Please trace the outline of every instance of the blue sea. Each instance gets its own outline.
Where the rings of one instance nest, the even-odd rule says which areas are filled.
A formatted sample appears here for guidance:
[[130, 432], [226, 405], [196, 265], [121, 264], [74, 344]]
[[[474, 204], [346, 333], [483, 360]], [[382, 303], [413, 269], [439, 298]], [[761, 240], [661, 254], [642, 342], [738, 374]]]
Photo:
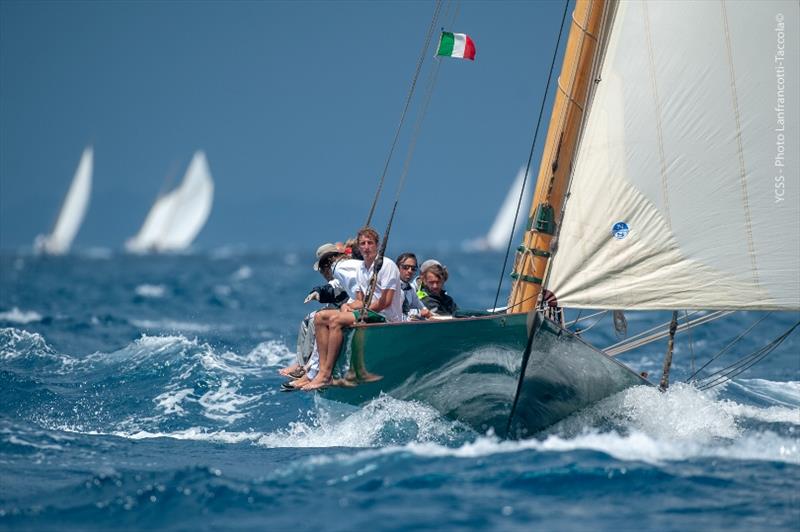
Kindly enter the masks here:
[[[311, 268], [312, 252], [264, 252], [232, 247], [175, 256], [129, 256], [101, 249], [59, 258], [41, 258], [22, 253], [0, 255], [0, 529], [7, 530], [548, 530], [799, 530], [800, 521], [800, 331], [796, 331], [763, 360], [730, 381], [704, 391], [684, 381], [765, 313], [738, 313], [678, 335], [670, 389], [662, 394], [654, 387], [637, 387], [614, 396], [529, 439], [508, 441], [474, 431], [420, 403], [401, 402], [386, 395], [361, 408], [346, 407], [304, 392], [280, 393], [278, 369], [293, 361], [298, 323], [314, 306], [302, 303], [309, 289], [323, 281]], [[443, 249], [419, 254], [440, 259], [450, 267], [449, 291], [463, 309], [492, 307], [504, 257], [494, 254], [469, 254]], [[775, 339], [800, 319], [797, 312], [772, 314], [704, 370], [704, 374], [724, 368]], [[623, 355], [620, 360], [658, 381], [666, 342], [662, 340]], [[618, 341], [609, 316], [583, 321], [584, 337], [601, 348]], [[670, 313], [628, 313], [628, 336], [669, 320]]]

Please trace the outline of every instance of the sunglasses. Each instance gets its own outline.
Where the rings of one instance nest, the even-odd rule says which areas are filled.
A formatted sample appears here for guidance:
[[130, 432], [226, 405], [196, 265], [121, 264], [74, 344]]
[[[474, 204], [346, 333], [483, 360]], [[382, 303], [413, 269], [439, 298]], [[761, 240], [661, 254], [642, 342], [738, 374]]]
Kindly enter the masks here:
[[416, 265], [401, 265], [400, 268], [404, 270], [410, 270], [414, 271], [418, 268], [417, 267]]

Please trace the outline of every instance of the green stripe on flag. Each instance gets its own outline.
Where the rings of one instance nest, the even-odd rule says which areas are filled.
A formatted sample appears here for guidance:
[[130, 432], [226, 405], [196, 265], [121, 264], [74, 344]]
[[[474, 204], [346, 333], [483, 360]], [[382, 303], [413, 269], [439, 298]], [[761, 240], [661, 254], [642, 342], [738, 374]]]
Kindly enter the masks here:
[[452, 56], [454, 45], [454, 34], [449, 32], [443, 32], [441, 38], [439, 47], [437, 55], [442, 56]]

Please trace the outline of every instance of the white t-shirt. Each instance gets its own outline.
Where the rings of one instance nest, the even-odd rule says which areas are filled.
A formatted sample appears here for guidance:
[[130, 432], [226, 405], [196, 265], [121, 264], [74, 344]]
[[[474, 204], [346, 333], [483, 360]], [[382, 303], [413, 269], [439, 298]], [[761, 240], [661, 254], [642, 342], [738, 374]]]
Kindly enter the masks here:
[[[390, 322], [402, 321], [402, 308], [404, 297], [400, 285], [400, 281], [399, 270], [395, 263], [390, 258], [384, 257], [382, 267], [378, 274], [375, 290], [371, 301], [373, 303], [379, 300], [383, 291], [389, 289], [395, 290], [390, 306], [379, 312]], [[366, 299], [374, 265], [368, 271], [365, 267], [362, 261], [357, 273], [358, 281], [358, 289]]]
[[347, 293], [351, 301], [355, 300], [356, 298], [358, 272], [364, 262], [356, 259], [341, 260], [334, 265], [332, 273], [334, 278], [331, 282], [332, 285], [336, 281]]

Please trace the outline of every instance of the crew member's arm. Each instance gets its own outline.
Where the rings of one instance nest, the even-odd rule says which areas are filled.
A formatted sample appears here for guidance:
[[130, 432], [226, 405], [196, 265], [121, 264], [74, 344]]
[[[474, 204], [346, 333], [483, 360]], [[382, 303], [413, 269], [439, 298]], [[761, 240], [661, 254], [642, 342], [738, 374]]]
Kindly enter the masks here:
[[382, 291], [381, 296], [377, 301], [373, 301], [370, 305], [369, 309], [375, 312], [380, 312], [390, 306], [394, 297], [395, 289], [386, 289]]
[[345, 312], [349, 312], [355, 310], [363, 308], [363, 304], [364, 294], [360, 291], [356, 291], [356, 299], [350, 303], [346, 303], [341, 306], [341, 310]]

